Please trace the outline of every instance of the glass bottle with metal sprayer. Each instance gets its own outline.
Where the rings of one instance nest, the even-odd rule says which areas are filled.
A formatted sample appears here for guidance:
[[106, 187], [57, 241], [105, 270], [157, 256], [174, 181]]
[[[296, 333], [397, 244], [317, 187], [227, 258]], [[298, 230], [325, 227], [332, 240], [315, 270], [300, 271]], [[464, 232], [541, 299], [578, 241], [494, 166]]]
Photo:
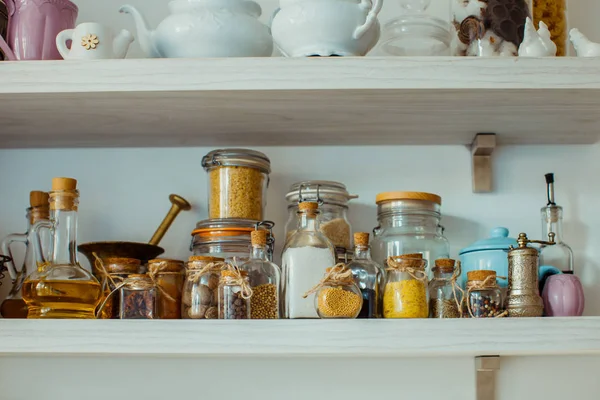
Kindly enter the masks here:
[[34, 232], [44, 225], [50, 225], [53, 235], [53, 248], [51, 260], [44, 260], [39, 241], [35, 241], [36, 247], [36, 255], [41, 263], [35, 272], [26, 278], [23, 288], [23, 296], [28, 308], [28, 318], [66, 318], [89, 319], [95, 318], [95, 310], [102, 296], [101, 286], [94, 276], [80, 266], [77, 255], [77, 214], [79, 199], [79, 193], [76, 188], [77, 180], [69, 178], [54, 178], [52, 182], [52, 190], [50, 194], [50, 222], [41, 221], [34, 226]]

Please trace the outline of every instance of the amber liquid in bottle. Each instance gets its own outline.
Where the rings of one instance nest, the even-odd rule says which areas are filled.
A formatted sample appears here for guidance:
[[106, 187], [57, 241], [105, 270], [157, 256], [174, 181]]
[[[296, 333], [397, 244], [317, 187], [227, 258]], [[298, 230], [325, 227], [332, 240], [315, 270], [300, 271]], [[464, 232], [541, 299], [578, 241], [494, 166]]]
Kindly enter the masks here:
[[2, 302], [0, 309], [0, 314], [5, 318], [27, 318], [28, 313], [28, 309], [26, 304], [23, 299], [7, 299]]
[[[95, 310], [102, 296], [101, 286], [96, 279], [79, 265], [76, 247], [78, 193], [75, 186], [77, 181], [67, 178], [54, 178], [53, 183], [53, 190], [50, 194], [50, 205], [53, 236], [53, 244], [52, 259], [44, 265], [39, 265], [37, 271], [27, 278], [23, 286], [23, 297], [28, 307], [28, 318], [48, 318], [91, 319], [95, 318]], [[37, 249], [37, 254], [41, 260], [41, 249]]]

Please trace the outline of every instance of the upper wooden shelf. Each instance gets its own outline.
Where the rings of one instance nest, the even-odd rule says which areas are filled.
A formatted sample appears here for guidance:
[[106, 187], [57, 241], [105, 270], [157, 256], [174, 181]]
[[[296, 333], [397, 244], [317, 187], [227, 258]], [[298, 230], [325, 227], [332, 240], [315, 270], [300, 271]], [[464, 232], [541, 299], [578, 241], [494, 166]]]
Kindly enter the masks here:
[[323, 145], [470, 144], [475, 134], [481, 132], [497, 132], [499, 144], [589, 144], [599, 141], [600, 131], [600, 59], [553, 58], [541, 59], [487, 58], [366, 58], [159, 59], [0, 63], [0, 148], [60, 147], [207, 146]]
[[418, 320], [338, 320], [222, 321], [202, 321], [198, 320], [178, 321], [157, 320], [153, 321], [115, 320], [80, 321], [74, 320], [0, 320], [0, 355], [51, 354], [163, 355], [228, 356], [375, 356], [408, 357], [422, 356], [443, 357], [497, 355], [502, 356], [549, 355], [600, 355], [600, 317], [582, 318], [467, 319], [451, 320], [422, 319]]

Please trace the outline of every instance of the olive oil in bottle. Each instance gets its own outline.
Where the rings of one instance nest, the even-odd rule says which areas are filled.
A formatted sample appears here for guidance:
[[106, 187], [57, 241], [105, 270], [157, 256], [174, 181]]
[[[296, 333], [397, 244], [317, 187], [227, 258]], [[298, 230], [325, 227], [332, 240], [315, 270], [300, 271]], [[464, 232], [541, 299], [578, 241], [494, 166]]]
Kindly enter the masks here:
[[52, 182], [52, 190], [50, 194], [50, 219], [49, 226], [53, 234], [53, 249], [51, 259], [45, 260], [41, 251], [36, 251], [38, 259], [42, 262], [36, 271], [27, 278], [23, 286], [23, 296], [28, 308], [28, 318], [84, 318], [91, 319], [95, 318], [95, 310], [101, 298], [101, 287], [95, 277], [81, 267], [77, 258], [77, 215], [79, 194], [76, 188], [77, 180], [69, 178], [54, 178]]

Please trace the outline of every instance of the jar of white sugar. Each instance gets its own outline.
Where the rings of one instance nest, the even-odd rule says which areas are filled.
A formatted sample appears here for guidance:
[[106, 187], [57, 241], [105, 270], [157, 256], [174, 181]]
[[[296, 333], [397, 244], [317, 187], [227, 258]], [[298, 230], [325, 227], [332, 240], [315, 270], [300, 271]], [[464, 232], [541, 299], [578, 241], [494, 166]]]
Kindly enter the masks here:
[[296, 228], [285, 244], [282, 257], [283, 283], [283, 298], [286, 318], [318, 318], [312, 298], [303, 298], [304, 294], [320, 281], [327, 268], [335, 265], [335, 248], [331, 241], [319, 230], [318, 212], [318, 204], [314, 202], [300, 202], [296, 218]]

